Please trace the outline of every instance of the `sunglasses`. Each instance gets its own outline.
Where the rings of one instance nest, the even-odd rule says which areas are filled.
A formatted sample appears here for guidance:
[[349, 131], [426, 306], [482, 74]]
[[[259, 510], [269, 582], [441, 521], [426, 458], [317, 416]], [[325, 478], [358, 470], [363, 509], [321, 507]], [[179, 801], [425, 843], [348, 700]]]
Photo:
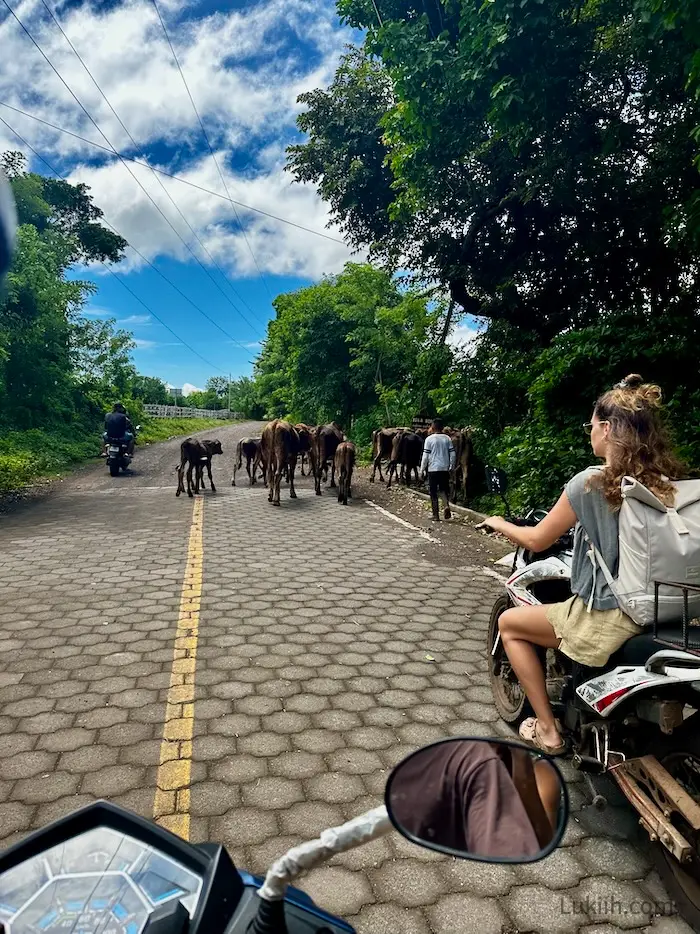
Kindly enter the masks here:
[[[586, 433], [590, 434], [594, 426], [594, 423], [590, 421], [583, 423], [583, 428]], [[607, 420], [600, 420], [598, 424], [610, 423]]]

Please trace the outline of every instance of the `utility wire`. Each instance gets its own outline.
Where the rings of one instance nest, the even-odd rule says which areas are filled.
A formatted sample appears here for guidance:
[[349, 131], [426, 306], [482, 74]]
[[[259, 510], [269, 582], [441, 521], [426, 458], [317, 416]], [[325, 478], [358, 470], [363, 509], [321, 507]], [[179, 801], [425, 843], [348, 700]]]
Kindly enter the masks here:
[[[98, 131], [112, 151], [120, 160], [124, 166], [146, 196], [196, 261], [237, 312], [243, 317], [198, 257], [147, 190], [125, 160], [121, 158], [111, 142], [71, 88], [9, 4], [7, 0], [1, 0], [6, 7], [79, 106]], [[236, 338], [203, 312], [202, 313], [233, 342], [239, 343]], [[201, 311], [195, 303], [188, 299], [194, 307]]]
[[[147, 158], [127, 128], [93, 74], [64, 30], [56, 16], [45, 0], [40, 1], [57, 27], [114, 116], [122, 128], [140, 157], [148, 165]], [[153, 175], [157, 182], [212, 264], [219, 272], [238, 300], [254, 314], [253, 310], [238, 292], [187, 219], [182, 211], [154, 169], [150, 167]], [[255, 331], [257, 327], [233, 304], [228, 296], [224, 295], [234, 308]], [[211, 277], [215, 285], [219, 288], [215, 280]]]
[[69, 136], [112, 155], [116, 155], [125, 160], [152, 170], [152, 171], [225, 201], [249, 211], [256, 213], [335, 243], [346, 245], [342, 239], [327, 234], [239, 201], [208, 188], [202, 186], [182, 177], [158, 168], [140, 160], [105, 146], [29, 112], [1, 100], [0, 105], [20, 115], [24, 116], [52, 129]]
[[[120, 282], [123, 287], [164, 327], [184, 346], [210, 367], [220, 372], [225, 373], [221, 368], [210, 362], [181, 337], [148, 305], [130, 287], [106, 262], [100, 260], [101, 265], [105, 268], [107, 272]], [[60, 173], [16, 130], [0, 116], [0, 122], [10, 130], [40, 161], [44, 163], [52, 174], [64, 181], [68, 180]], [[103, 220], [106, 226], [110, 227], [116, 234], [117, 232], [111, 224]]]
[[231, 198], [227, 184], [203, 122], [196, 105], [183, 71], [161, 14], [156, 0], [151, 0], [162, 27], [167, 42], [191, 103], [211, 155], [226, 193], [233, 206], [234, 213], [244, 239], [260, 277], [271, 300], [272, 295], [258, 263], [249, 241], [237, 210]]

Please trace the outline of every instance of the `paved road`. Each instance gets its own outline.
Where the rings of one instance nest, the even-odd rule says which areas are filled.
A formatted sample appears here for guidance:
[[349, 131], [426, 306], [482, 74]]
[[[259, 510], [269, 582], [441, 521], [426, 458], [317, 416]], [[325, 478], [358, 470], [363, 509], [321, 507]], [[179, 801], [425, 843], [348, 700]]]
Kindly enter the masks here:
[[[0, 837], [4, 845], [99, 795], [117, 801], [197, 839], [223, 841], [241, 866], [260, 872], [291, 845], [379, 803], [388, 770], [410, 750], [445, 735], [507, 733], [490, 703], [483, 651], [489, 609], [500, 583], [482, 570], [456, 563], [448, 545], [436, 545], [359, 499], [342, 509], [331, 495], [315, 498], [307, 480], [299, 482], [299, 500], [271, 508], [264, 489], [228, 486], [233, 442], [256, 426], [230, 426], [220, 431], [226, 454], [214, 466], [219, 492], [193, 500], [174, 497], [177, 442], [139, 452], [133, 477], [109, 478], [103, 468], [82, 471], [47, 500], [20, 509], [0, 520]], [[662, 934], [691, 931], [676, 917], [650, 919], [651, 903], [666, 899], [628, 807], [615, 805], [603, 814], [587, 807], [581, 784], [570, 775], [573, 816], [562, 848], [544, 862], [515, 868], [454, 861], [420, 850], [393, 834], [312, 872], [301, 884], [325, 906], [351, 920], [361, 934], [485, 934], [520, 931], [609, 932], [632, 928]]]

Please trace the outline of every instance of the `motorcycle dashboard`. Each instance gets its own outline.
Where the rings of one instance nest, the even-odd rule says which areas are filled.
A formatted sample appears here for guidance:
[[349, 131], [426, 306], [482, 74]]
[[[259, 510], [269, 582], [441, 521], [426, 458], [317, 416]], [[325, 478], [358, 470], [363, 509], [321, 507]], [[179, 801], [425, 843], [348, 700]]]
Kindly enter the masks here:
[[12, 934], [143, 934], [151, 917], [162, 906], [179, 901], [191, 918], [197, 908], [202, 891], [203, 877], [160, 849], [142, 841], [122, 830], [107, 826], [91, 828], [30, 857], [0, 875], [0, 930]]

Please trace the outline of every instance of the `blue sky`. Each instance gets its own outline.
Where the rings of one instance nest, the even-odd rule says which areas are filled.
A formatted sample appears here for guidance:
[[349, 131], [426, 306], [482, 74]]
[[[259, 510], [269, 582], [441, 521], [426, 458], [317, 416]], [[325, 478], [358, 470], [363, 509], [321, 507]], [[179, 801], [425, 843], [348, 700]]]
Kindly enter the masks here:
[[[116, 270], [139, 298], [176, 332], [176, 338], [114, 279], [99, 267], [79, 271], [100, 287], [85, 310], [88, 315], [115, 318], [138, 342], [133, 358], [141, 372], [159, 376], [173, 385], [202, 387], [208, 376], [230, 372], [235, 376], [249, 374], [276, 296], [338, 271], [351, 256], [312, 186], [294, 184], [283, 170], [285, 146], [299, 138], [295, 126], [299, 93], [329, 84], [345, 43], [354, 39], [325, 0], [272, 0], [187, 3], [182, 0], [159, 0], [158, 4], [232, 199], [332, 237], [325, 239], [239, 206], [236, 213], [228, 201], [161, 175], [162, 188], [151, 169], [133, 164], [130, 169], [210, 274], [206, 274], [118, 158], [0, 106], [0, 115], [65, 177], [88, 184], [107, 221], [217, 324], [210, 322], [131, 250]], [[223, 184], [171, 54], [152, 0], [116, 2], [45, 1], [109, 100], [108, 105], [40, 0], [9, 0], [16, 13], [94, 121], [90, 119], [8, 12], [0, 15], [0, 100], [132, 157], [145, 155], [149, 164], [223, 195]], [[25, 148], [1, 123], [0, 150]], [[29, 153], [31, 168], [48, 175], [48, 169]], [[199, 359], [184, 342], [207, 360]]]

